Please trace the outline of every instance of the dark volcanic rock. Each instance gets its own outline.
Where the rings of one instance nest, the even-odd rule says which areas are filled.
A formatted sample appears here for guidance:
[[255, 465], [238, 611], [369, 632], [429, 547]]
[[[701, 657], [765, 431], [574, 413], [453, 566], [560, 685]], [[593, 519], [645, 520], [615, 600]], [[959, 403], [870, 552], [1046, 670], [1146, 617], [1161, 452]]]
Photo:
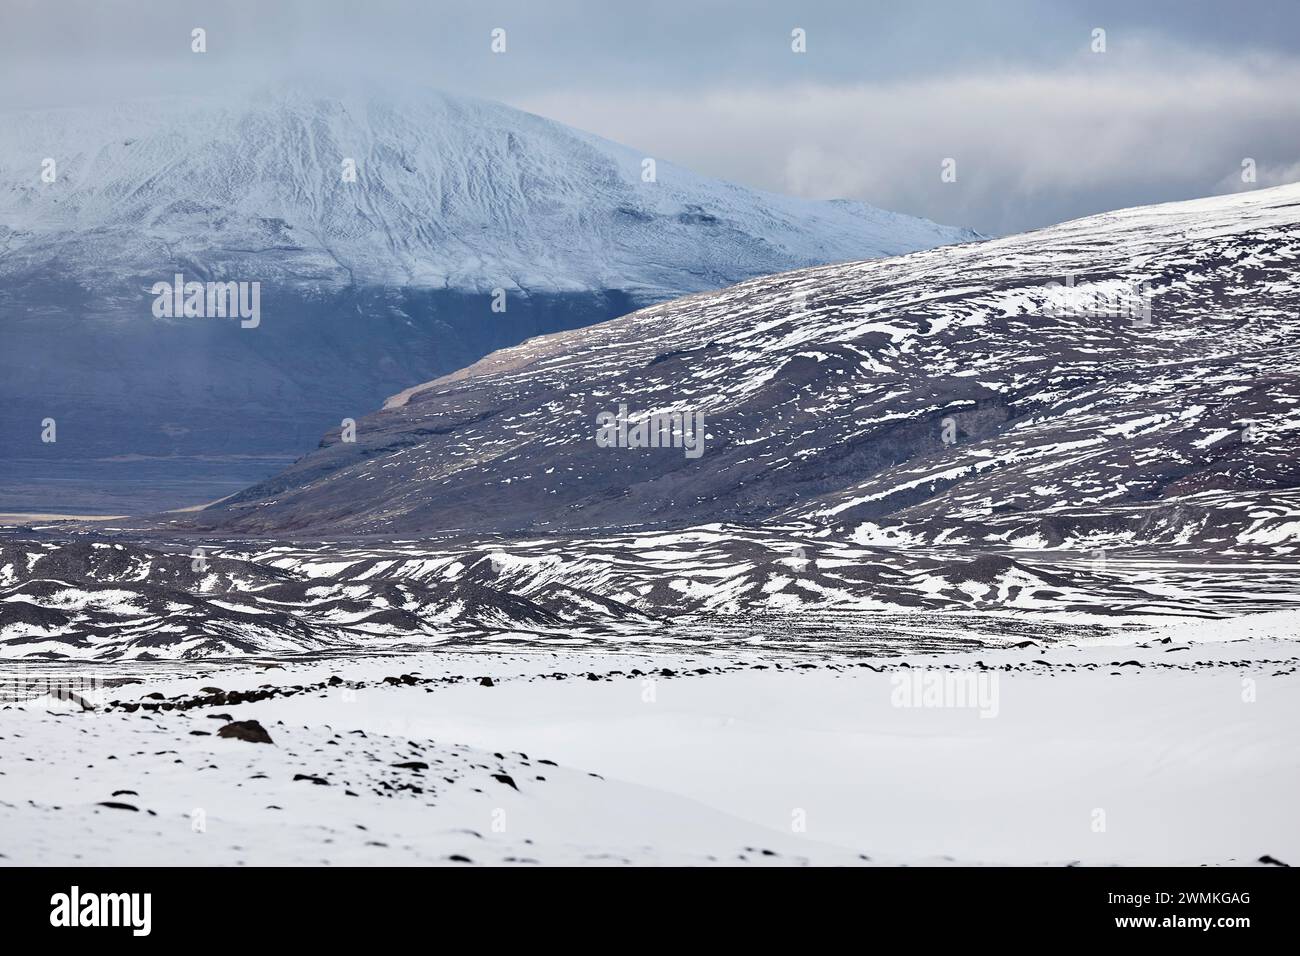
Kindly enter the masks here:
[[227, 723], [217, 731], [217, 735], [221, 737], [238, 739], [250, 742], [272, 744], [273, 740], [263, 726], [257, 720], [247, 720]]

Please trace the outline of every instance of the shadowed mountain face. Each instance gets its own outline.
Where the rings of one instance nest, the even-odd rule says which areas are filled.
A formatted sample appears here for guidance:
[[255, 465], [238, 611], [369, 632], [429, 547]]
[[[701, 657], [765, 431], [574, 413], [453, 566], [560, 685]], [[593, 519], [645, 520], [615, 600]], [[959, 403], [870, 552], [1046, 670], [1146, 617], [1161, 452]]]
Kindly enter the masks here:
[[[465, 365], [532, 336], [590, 325], [657, 301], [804, 265], [893, 254], [971, 238], [972, 234], [855, 203], [800, 201], [714, 181], [553, 122], [496, 104], [430, 94], [339, 101], [290, 93], [234, 100], [139, 102], [111, 111], [64, 110], [0, 115], [0, 203], [0, 434], [8, 465], [0, 474], [0, 511], [85, 507], [47, 480], [65, 476], [39, 463], [179, 456], [192, 458], [297, 457], [346, 417], [359, 418], [397, 390]], [[185, 282], [236, 282], [259, 285], [259, 319], [156, 314], [154, 287], [180, 274]], [[57, 422], [57, 442], [42, 441], [44, 419]], [[153, 508], [211, 500], [194, 495]]]
[[[1294, 553], [1300, 541], [1300, 383], [1296, 339], [1300, 329], [1300, 186], [1122, 211], [1006, 239], [768, 277], [660, 305], [593, 328], [535, 339], [399, 395], [358, 424], [354, 443], [330, 433], [321, 448], [280, 475], [177, 525], [224, 533], [405, 534], [463, 529], [506, 533], [780, 522], [823, 530], [863, 544], [1110, 548], [1152, 543], [1189, 551]], [[681, 447], [602, 447], [597, 417], [623, 406], [633, 421], [650, 412], [703, 415], [704, 451], [694, 458]]]

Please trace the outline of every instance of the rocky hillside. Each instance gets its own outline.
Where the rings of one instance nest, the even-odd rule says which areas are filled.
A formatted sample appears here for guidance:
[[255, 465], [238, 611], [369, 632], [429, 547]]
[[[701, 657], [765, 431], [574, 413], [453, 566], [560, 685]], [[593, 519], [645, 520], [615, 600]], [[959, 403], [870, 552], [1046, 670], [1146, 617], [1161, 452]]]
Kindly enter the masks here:
[[[781, 523], [821, 529], [865, 544], [1117, 548], [1150, 543], [1191, 552], [1293, 554], [1300, 543], [1300, 350], [1300, 284], [1300, 186], [1110, 213], [1015, 237], [773, 276], [656, 306], [593, 328], [535, 339], [401, 394], [359, 422], [354, 442], [331, 432], [320, 449], [282, 474], [173, 527], [244, 533], [405, 534], [463, 529], [509, 533]], [[628, 447], [637, 423], [653, 412], [680, 426], [677, 447]], [[685, 444], [697, 415], [705, 423], [697, 456]], [[631, 420], [602, 437], [600, 426], [623, 407]]]

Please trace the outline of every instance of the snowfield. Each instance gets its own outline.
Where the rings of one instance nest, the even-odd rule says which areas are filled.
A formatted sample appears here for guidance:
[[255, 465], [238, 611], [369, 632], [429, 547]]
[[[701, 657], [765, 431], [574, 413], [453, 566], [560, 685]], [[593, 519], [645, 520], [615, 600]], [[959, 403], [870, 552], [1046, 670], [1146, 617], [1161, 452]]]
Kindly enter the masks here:
[[[1108, 644], [1028, 646], [974, 653], [866, 657], [688, 652], [441, 653], [204, 667], [200, 674], [141, 664], [57, 671], [133, 679], [92, 697], [97, 709], [46, 697], [0, 710], [0, 862], [15, 864], [782, 864], [1225, 864], [1300, 859], [1300, 830], [1293, 811], [1300, 780], [1300, 615], [1288, 612], [1161, 629]], [[274, 739], [271, 745], [214, 736], [229, 721], [257, 720]]]

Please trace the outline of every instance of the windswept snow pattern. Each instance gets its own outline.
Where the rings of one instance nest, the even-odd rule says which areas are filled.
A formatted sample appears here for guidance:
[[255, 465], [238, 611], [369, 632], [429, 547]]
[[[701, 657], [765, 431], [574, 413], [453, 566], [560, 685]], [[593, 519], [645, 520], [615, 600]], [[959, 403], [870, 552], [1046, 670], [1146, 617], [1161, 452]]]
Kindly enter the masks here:
[[1185, 628], [1199, 620], [1300, 606], [1293, 563], [1125, 554], [1104, 560], [1066, 553], [975, 554], [955, 548], [925, 551], [869, 546], [793, 529], [710, 526], [687, 531], [517, 539], [444, 537], [370, 545], [336, 542], [297, 546], [256, 540], [142, 546], [119, 540], [0, 538], [0, 659], [164, 661], [274, 655], [280, 658], [422, 651], [433, 646], [455, 649], [632, 647], [797, 650], [890, 655], [905, 649], [942, 651], [1103, 638], [1163, 623]]

